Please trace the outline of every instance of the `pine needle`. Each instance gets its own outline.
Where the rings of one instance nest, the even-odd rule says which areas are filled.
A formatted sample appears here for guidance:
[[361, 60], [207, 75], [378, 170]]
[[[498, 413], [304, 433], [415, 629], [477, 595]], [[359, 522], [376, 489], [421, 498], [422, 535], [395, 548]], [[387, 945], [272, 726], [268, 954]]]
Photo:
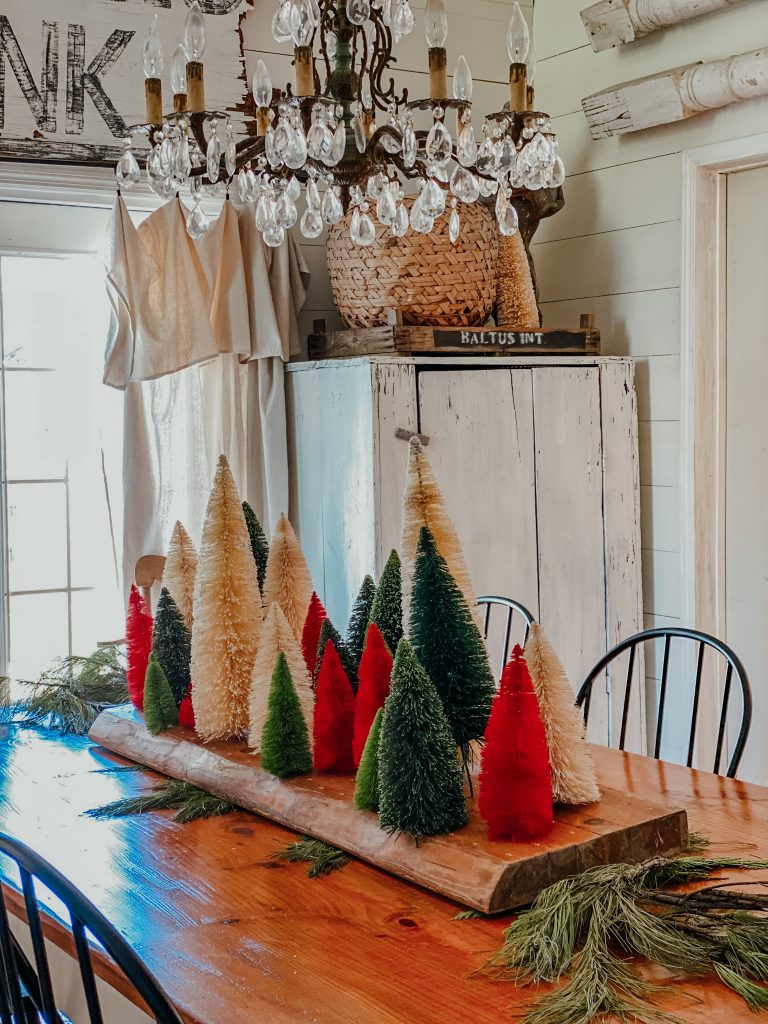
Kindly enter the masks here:
[[87, 657], [69, 656], [58, 660], [53, 668], [43, 673], [38, 681], [20, 681], [28, 693], [20, 701], [0, 708], [0, 724], [14, 724], [28, 728], [46, 728], [68, 735], [85, 735], [102, 710], [128, 701], [124, 655], [119, 645], [106, 645]]
[[693, 976], [715, 975], [743, 998], [752, 1009], [768, 1009], [768, 921], [761, 915], [768, 907], [768, 896], [735, 889], [728, 882], [687, 893], [660, 891], [666, 888], [703, 881], [722, 870], [768, 868], [768, 862], [727, 857], [706, 859], [695, 855], [670, 859], [660, 857], [639, 865], [617, 864], [597, 868], [545, 888], [528, 911], [520, 915], [506, 931], [503, 947], [485, 967], [527, 985], [544, 981], [561, 984], [537, 1002], [525, 1017], [526, 1024], [585, 1024], [612, 1015], [622, 1021], [647, 1023], [674, 1020], [654, 1003], [660, 990], [643, 983], [627, 956], [640, 956], [667, 969]]
[[318, 840], [304, 836], [285, 848], [276, 852], [273, 856], [290, 862], [299, 862], [312, 864], [308, 873], [310, 878], [322, 877], [334, 871], [339, 870], [346, 866], [350, 859], [344, 851]]
[[200, 789], [187, 782], [176, 780], [168, 780], [155, 785], [150, 793], [120, 799], [86, 812], [87, 816], [99, 820], [104, 820], [141, 814], [153, 811], [172, 809], [178, 810], [173, 820], [183, 824], [202, 818], [216, 817], [239, 809], [234, 804]]
[[710, 839], [702, 834], [694, 831], [688, 834], [688, 840], [685, 852], [690, 854], [701, 853], [711, 845]]
[[452, 920], [459, 921], [477, 919], [483, 919], [486, 915], [479, 911], [473, 909], [469, 909], [457, 913]]

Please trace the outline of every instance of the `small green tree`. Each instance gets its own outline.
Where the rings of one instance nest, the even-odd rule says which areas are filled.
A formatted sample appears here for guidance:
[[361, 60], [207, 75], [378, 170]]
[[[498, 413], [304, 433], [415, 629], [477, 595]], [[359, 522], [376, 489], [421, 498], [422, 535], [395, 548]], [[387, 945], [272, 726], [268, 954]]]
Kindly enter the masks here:
[[374, 719], [365, 744], [355, 780], [354, 803], [359, 810], [379, 811], [379, 764], [378, 757], [381, 727], [384, 708], [379, 708]]
[[317, 689], [317, 682], [327, 641], [331, 640], [339, 656], [340, 661], [354, 691], [357, 692], [357, 672], [356, 667], [345, 642], [328, 616], [322, 622], [318, 644], [315, 668], [313, 675], [313, 689]]
[[452, 733], [436, 690], [417, 658], [413, 646], [404, 638], [398, 647], [393, 669], [391, 692], [385, 705], [378, 750], [380, 823], [384, 830], [394, 833], [407, 833], [415, 838], [448, 833], [464, 826], [468, 818], [461, 770]]
[[376, 586], [371, 576], [366, 574], [352, 609], [347, 631], [346, 642], [352, 660], [357, 670], [359, 666], [365, 644], [367, 630], [376, 593]]
[[400, 558], [397, 551], [393, 549], [387, 561], [379, 583], [371, 612], [370, 621], [377, 625], [390, 651], [395, 652], [403, 633], [402, 571]]
[[257, 570], [259, 590], [263, 595], [264, 582], [269, 551], [269, 546], [263, 528], [254, 511], [247, 501], [243, 501], [242, 506], [254, 558], [257, 566]]
[[483, 738], [495, 691], [495, 685], [484, 641], [461, 590], [451, 575], [429, 529], [423, 526], [419, 537], [413, 583], [410, 618], [410, 637], [419, 660], [437, 689], [456, 742], [467, 765], [471, 755], [470, 742]]
[[170, 684], [156, 655], [152, 653], [149, 657], [145, 680], [143, 713], [146, 726], [151, 734], [156, 735], [177, 724], [178, 720], [178, 710]]
[[268, 704], [268, 712], [261, 739], [261, 765], [264, 769], [281, 778], [308, 773], [313, 768], [308, 731], [285, 655], [282, 651], [278, 655], [272, 678]]
[[156, 611], [153, 628], [152, 643], [152, 650], [164, 672], [178, 707], [189, 691], [190, 679], [191, 635], [177, 606], [168, 589], [164, 587], [161, 592]]

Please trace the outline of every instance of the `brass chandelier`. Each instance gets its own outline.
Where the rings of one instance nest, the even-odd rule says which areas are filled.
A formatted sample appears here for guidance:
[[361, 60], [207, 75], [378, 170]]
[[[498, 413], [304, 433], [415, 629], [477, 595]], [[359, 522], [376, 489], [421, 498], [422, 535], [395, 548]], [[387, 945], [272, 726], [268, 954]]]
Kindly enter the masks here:
[[[430, 98], [410, 100], [407, 91], [397, 92], [392, 74], [395, 44], [415, 29], [415, 17], [409, 0], [280, 0], [271, 27], [277, 43], [294, 42], [295, 82], [275, 91], [265, 62], [257, 62], [251, 89], [257, 124], [257, 135], [237, 140], [228, 114], [205, 110], [203, 55], [205, 44], [204, 16], [195, 0], [186, 19], [184, 41], [177, 46], [170, 67], [174, 112], [163, 114], [161, 77], [163, 56], [155, 19], [143, 46], [148, 123], [131, 128], [115, 174], [121, 186], [139, 182], [141, 170], [131, 147], [134, 134], [146, 133], [151, 146], [145, 167], [152, 189], [163, 199], [189, 188], [194, 203], [186, 224], [192, 237], [200, 237], [210, 226], [200, 200], [235, 182], [241, 201], [254, 206], [257, 226], [269, 246], [279, 246], [297, 221], [304, 237], [317, 238], [326, 226], [339, 223], [348, 212], [351, 238], [361, 246], [371, 245], [381, 229], [400, 237], [410, 229], [429, 234], [438, 217], [449, 217], [449, 236], [455, 244], [461, 230], [461, 205], [483, 201], [493, 205], [501, 234], [510, 235], [519, 230], [514, 198], [562, 185], [565, 175], [549, 115], [529, 109], [533, 104], [533, 62], [528, 27], [516, 2], [506, 39], [510, 62], [510, 101], [507, 109], [485, 115], [479, 142], [472, 124], [473, 77], [465, 57], [457, 59], [449, 97], [446, 52], [448, 21], [442, 0], [428, 0], [425, 15], [430, 81]], [[416, 198], [406, 205], [406, 192]]]

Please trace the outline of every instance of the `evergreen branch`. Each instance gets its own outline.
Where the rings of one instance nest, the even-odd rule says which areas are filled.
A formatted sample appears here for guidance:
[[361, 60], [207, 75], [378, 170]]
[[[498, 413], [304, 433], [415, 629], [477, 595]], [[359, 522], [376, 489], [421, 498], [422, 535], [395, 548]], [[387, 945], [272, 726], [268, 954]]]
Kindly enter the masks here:
[[276, 852], [273, 856], [290, 862], [308, 863], [312, 865], [308, 873], [310, 878], [322, 877], [334, 871], [342, 869], [350, 862], [350, 857], [342, 850], [318, 840], [303, 836], [299, 840]]
[[64, 735], [85, 735], [102, 710], [128, 701], [124, 656], [117, 645], [108, 645], [100, 648], [90, 656], [69, 656], [58, 660], [53, 668], [43, 673], [38, 681], [20, 681], [28, 692], [22, 699], [13, 704], [0, 707], [0, 724], [14, 724], [28, 728], [46, 728], [60, 732]]
[[477, 919], [483, 919], [486, 915], [477, 910], [472, 909], [468, 909], [457, 913], [452, 920], [459, 921]]
[[710, 839], [702, 834], [694, 831], [688, 833], [688, 839], [685, 852], [691, 854], [701, 853], [711, 845]]
[[122, 798], [97, 808], [87, 811], [86, 815], [97, 820], [104, 820], [135, 815], [158, 810], [177, 809], [173, 820], [185, 824], [200, 818], [208, 818], [222, 815], [239, 809], [234, 804], [198, 788], [187, 782], [172, 779], [156, 784], [150, 793]]

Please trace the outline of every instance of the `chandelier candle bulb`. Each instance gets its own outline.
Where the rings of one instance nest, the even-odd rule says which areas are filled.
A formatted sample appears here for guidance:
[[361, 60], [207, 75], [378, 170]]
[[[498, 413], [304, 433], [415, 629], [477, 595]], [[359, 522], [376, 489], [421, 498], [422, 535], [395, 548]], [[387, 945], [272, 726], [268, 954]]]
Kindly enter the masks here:
[[157, 15], [155, 15], [144, 42], [143, 51], [143, 63], [145, 75], [145, 90], [147, 123], [154, 125], [162, 124], [163, 116], [161, 71], [163, 64], [163, 54], [162, 45], [157, 30]]
[[174, 96], [174, 113], [181, 113], [187, 110], [187, 92], [186, 67], [188, 58], [184, 46], [181, 42], [175, 49], [172, 60], [170, 74], [171, 85]]
[[186, 77], [189, 110], [196, 113], [205, 112], [204, 70], [201, 61], [205, 48], [205, 30], [203, 14], [198, 0], [194, 0], [190, 8], [185, 22], [184, 39], [183, 47], [188, 57], [186, 68]]
[[314, 71], [314, 62], [312, 48], [309, 44], [294, 47], [296, 90], [296, 96], [311, 96], [315, 94]]

